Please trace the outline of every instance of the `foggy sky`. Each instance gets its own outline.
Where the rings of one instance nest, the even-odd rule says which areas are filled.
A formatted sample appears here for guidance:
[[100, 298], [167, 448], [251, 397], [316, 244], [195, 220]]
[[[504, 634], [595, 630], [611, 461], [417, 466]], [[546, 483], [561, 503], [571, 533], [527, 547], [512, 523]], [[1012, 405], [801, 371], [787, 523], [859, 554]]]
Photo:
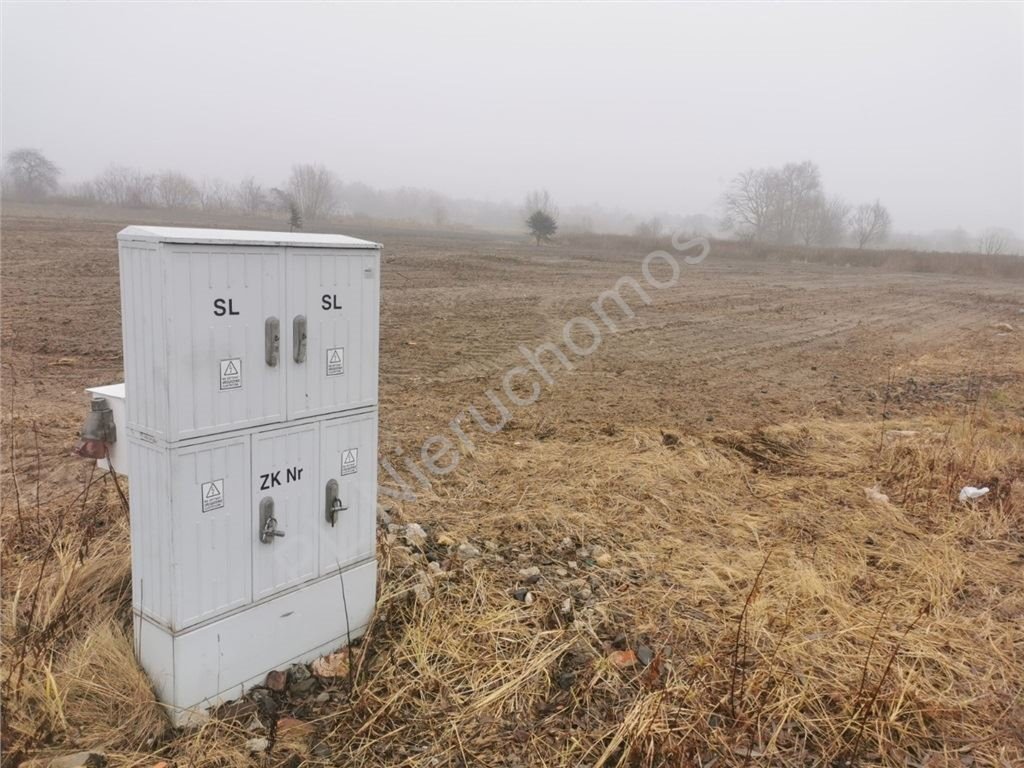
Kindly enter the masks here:
[[826, 188], [856, 203], [880, 198], [890, 207], [896, 230], [1005, 226], [1024, 236], [1024, 16], [1022, 5], [394, 5], [6, 4], [2, 11], [2, 135], [4, 152], [23, 145], [42, 148], [74, 181], [90, 177], [112, 162], [235, 180], [250, 172], [268, 184], [283, 181], [293, 162], [323, 162], [344, 179], [382, 187], [421, 186], [455, 196], [517, 202], [532, 188], [546, 186], [563, 207], [594, 202], [638, 212], [713, 213], [729, 179], [743, 168], [809, 159], [819, 163]]

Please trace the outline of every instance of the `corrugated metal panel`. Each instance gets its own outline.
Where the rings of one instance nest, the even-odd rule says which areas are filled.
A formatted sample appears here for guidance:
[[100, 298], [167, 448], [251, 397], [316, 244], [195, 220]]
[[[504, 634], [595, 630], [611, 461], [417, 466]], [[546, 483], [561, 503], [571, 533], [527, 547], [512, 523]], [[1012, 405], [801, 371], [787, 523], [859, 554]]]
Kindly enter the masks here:
[[166, 447], [153, 445], [130, 438], [128, 454], [129, 461], [133, 600], [134, 608], [157, 622], [171, 626], [173, 622], [174, 578], [170, 474], [170, 454]]
[[320, 487], [322, 491], [332, 478], [339, 483], [339, 497], [348, 509], [340, 513], [337, 524], [332, 527], [323, 516], [320, 533], [320, 573], [325, 574], [338, 570], [358, 561], [373, 557], [375, 550], [377, 472], [377, 413], [371, 413], [328, 420], [321, 424]]
[[[253, 436], [252, 506], [253, 526], [256, 535], [253, 542], [253, 595], [257, 600], [311, 579], [317, 575], [317, 510], [318, 506], [317, 485], [318, 423], [295, 428], [285, 428], [259, 433]], [[266, 543], [259, 541], [260, 521], [260, 503], [265, 498], [272, 499], [277, 526], [286, 535]]]
[[153, 245], [122, 243], [119, 252], [122, 317], [122, 326], [127, 415], [129, 427], [140, 429], [157, 438], [165, 437], [169, 410], [167, 379], [166, 295], [164, 279], [164, 261]]
[[288, 418], [292, 419], [316, 414], [337, 412], [376, 404], [378, 394], [379, 280], [379, 255], [378, 251], [344, 252], [316, 251], [291, 248], [286, 253], [288, 329], [296, 316], [305, 315], [308, 330], [306, 360], [298, 364], [293, 358], [291, 333], [288, 334]]
[[125, 228], [117, 235], [120, 242], [145, 242], [207, 244], [238, 244], [268, 246], [295, 246], [325, 248], [379, 248], [380, 244], [343, 235], [299, 232], [282, 232], [143, 226], [136, 225]]
[[175, 448], [171, 453], [171, 488], [175, 616], [173, 629], [179, 630], [205, 619], [250, 603], [252, 595], [251, 577], [253, 532], [251, 508], [250, 438], [245, 436], [215, 441], [186, 448]]
[[265, 324], [269, 317], [282, 318], [284, 304], [283, 250], [270, 248], [260, 249], [165, 245], [169, 266], [170, 326], [169, 368], [171, 417], [167, 439], [174, 440], [279, 421], [284, 419], [284, 373], [281, 359], [274, 368], [266, 363]]

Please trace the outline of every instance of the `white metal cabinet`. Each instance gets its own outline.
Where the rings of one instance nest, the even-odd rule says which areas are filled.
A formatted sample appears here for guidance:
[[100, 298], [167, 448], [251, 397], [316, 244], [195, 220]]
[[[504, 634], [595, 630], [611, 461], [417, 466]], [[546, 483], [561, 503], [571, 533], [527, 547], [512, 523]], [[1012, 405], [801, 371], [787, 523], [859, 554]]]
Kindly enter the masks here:
[[131, 490], [133, 596], [139, 656], [175, 720], [263, 679], [267, 671], [332, 649], [364, 630], [373, 609], [375, 574], [379, 245], [339, 235], [187, 229], [131, 226], [119, 233], [127, 421]]
[[[259, 600], [317, 576], [318, 493], [317, 488], [318, 425], [314, 423], [295, 428], [284, 428], [253, 434], [252, 442], [252, 534], [249, 538], [252, 548], [254, 600]], [[268, 513], [273, 515], [275, 528], [282, 536], [265, 533]]]
[[378, 348], [379, 250], [345, 250], [288, 248], [286, 253], [287, 329], [289, 342], [287, 412], [290, 419], [374, 405], [377, 399], [378, 371]]
[[250, 442], [247, 435], [180, 448], [169, 453], [171, 501], [171, 540], [174, 619], [172, 629], [181, 629], [247, 604], [252, 600], [251, 566], [252, 562], [250, 471]]
[[[373, 556], [375, 550], [377, 438], [377, 413], [372, 412], [321, 422], [320, 471], [320, 488], [324, 498], [320, 537], [320, 574], [326, 574]], [[333, 481], [337, 484], [337, 497], [341, 506], [333, 525], [327, 514], [327, 485]]]

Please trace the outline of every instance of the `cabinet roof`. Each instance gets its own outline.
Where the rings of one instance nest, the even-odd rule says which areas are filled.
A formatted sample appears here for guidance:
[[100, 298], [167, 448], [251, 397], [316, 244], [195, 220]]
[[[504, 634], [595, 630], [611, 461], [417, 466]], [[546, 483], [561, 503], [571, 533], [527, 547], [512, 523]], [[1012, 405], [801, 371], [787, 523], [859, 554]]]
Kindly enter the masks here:
[[280, 246], [330, 248], [381, 248], [378, 243], [338, 234], [324, 234], [301, 232], [284, 232], [145, 226], [128, 226], [117, 234], [119, 241], [140, 241], [166, 243]]

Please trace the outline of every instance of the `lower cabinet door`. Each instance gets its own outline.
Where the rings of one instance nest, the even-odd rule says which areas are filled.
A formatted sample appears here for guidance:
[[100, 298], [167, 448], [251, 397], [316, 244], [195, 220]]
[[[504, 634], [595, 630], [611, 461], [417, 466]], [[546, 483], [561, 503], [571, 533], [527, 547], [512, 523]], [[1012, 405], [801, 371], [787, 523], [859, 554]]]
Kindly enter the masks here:
[[247, 604], [251, 601], [250, 474], [250, 443], [248, 435], [170, 450], [170, 461], [172, 526], [170, 532], [174, 554], [171, 570], [173, 583], [173, 629], [178, 630]]
[[278, 429], [254, 434], [252, 443], [251, 528], [253, 600], [259, 600], [313, 578], [318, 574], [317, 526], [319, 522], [317, 484], [318, 424], [309, 424], [299, 427]]
[[373, 412], [329, 420], [321, 423], [320, 478], [321, 511], [319, 516], [320, 534], [320, 571], [322, 575], [337, 571], [353, 563], [373, 557], [375, 550], [377, 468], [377, 413]]

